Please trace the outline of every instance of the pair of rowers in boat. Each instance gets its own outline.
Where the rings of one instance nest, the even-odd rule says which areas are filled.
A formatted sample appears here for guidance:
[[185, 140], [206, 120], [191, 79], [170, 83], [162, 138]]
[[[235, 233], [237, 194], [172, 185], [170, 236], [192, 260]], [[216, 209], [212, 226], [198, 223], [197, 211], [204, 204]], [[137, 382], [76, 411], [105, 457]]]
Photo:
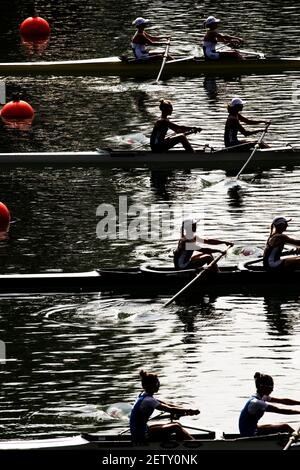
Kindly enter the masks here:
[[[174, 252], [174, 264], [176, 269], [186, 269], [197, 268], [210, 264], [213, 260], [213, 253], [225, 253], [221, 250], [203, 247], [203, 244], [214, 245], [224, 244], [228, 246], [233, 246], [233, 243], [229, 241], [223, 241], [216, 239], [211, 239], [201, 238], [196, 234], [197, 220], [193, 219], [188, 219], [182, 222], [181, 235], [176, 249]], [[284, 233], [287, 229], [289, 220], [282, 216], [278, 216], [273, 219], [271, 226], [270, 234], [267, 240], [263, 256], [263, 262], [265, 269], [270, 271], [289, 270], [296, 270], [300, 269], [300, 256], [289, 256], [282, 258], [282, 253], [285, 245], [293, 245], [300, 249], [300, 239], [291, 237]], [[212, 269], [218, 270], [217, 264], [213, 264]]]
[[[234, 50], [221, 52], [216, 52], [216, 46], [219, 41], [230, 47], [235, 47], [240, 45], [243, 41], [243, 39], [238, 37], [225, 34], [221, 34], [218, 30], [220, 20], [210, 15], [204, 22], [204, 26], [206, 29], [206, 33], [203, 39], [202, 46], [205, 59], [210, 60], [230, 59], [239, 60], [243, 60], [243, 56], [239, 52]], [[151, 21], [142, 17], [137, 17], [132, 24], [138, 29], [132, 38], [131, 45], [135, 59], [142, 61], [151, 60], [151, 61], [161, 59], [164, 55], [161, 53], [149, 51], [147, 46], [151, 46], [168, 44], [170, 40], [170, 37], [160, 36], [153, 36], [144, 30]], [[168, 55], [169, 60], [173, 58]]]
[[[177, 422], [173, 422], [166, 424], [155, 424], [148, 426], [148, 422], [154, 410], [170, 413], [171, 417], [190, 416], [197, 415], [201, 412], [197, 409], [187, 408], [162, 401], [154, 396], [158, 391], [160, 387], [160, 382], [157, 374], [147, 372], [141, 369], [140, 376], [143, 390], [139, 395], [132, 409], [130, 417], [130, 428], [132, 440], [137, 443], [142, 443], [146, 441], [167, 440], [174, 434], [177, 440], [192, 440], [193, 436]], [[266, 411], [276, 413], [288, 415], [300, 414], [299, 410], [288, 408], [277, 407], [272, 403], [295, 406], [300, 405], [300, 401], [284, 398], [276, 398], [271, 396], [274, 386], [273, 378], [269, 375], [256, 372], [254, 376], [256, 391], [247, 401], [240, 414], [239, 421], [239, 428], [241, 436], [246, 437], [276, 433], [281, 432], [292, 432], [295, 430], [286, 423], [270, 424], [259, 425], [258, 423]]]
[[[173, 122], [169, 119], [173, 111], [173, 106], [170, 100], [161, 99], [159, 106], [161, 113], [160, 118], [155, 122], [150, 139], [150, 145], [153, 152], [161, 153], [166, 152], [171, 148], [178, 144], [182, 145], [186, 152], [194, 153], [194, 149], [188, 140], [186, 136], [191, 133], [201, 132], [202, 128], [196, 127], [179, 125]], [[239, 133], [247, 137], [267, 130], [267, 126], [265, 129], [258, 129], [250, 131], [245, 129], [241, 123], [252, 124], [264, 124], [269, 125], [271, 121], [265, 120], [255, 120], [244, 117], [241, 112], [245, 103], [240, 97], [234, 97], [228, 105], [228, 117], [225, 125], [224, 138], [225, 147], [234, 150], [240, 150], [247, 151], [255, 146], [258, 141], [250, 140], [240, 140], [238, 136]], [[176, 134], [168, 138], [167, 133], [169, 129]], [[270, 147], [261, 141], [260, 148]]]

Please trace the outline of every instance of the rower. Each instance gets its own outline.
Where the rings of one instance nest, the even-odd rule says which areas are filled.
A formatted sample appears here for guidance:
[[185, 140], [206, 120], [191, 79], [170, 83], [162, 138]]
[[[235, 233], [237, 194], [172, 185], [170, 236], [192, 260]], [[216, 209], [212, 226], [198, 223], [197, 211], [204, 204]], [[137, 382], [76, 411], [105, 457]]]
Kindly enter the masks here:
[[[189, 142], [185, 134], [188, 133], [194, 133], [201, 132], [202, 129], [199, 127], [194, 127], [179, 125], [175, 123], [170, 121], [168, 117], [172, 114], [173, 110], [173, 106], [170, 100], [161, 99], [160, 102], [159, 108], [161, 111], [161, 116], [156, 122], [153, 128], [152, 133], [150, 139], [150, 145], [153, 152], [167, 152], [171, 148], [180, 143], [184, 148], [188, 152], [193, 153], [195, 152], [193, 148]], [[166, 137], [169, 128], [177, 134], [176, 136]]]
[[[210, 264], [214, 259], [212, 255], [214, 253], [222, 253], [224, 252], [221, 250], [201, 247], [201, 244], [217, 245], [222, 244], [229, 246], [233, 246], [233, 242], [221, 241], [217, 239], [201, 239], [196, 233], [198, 219], [187, 219], [182, 222], [181, 231], [181, 236], [178, 242], [177, 248], [174, 252], [174, 263], [175, 269], [189, 269], [201, 267], [206, 264]], [[213, 270], [218, 271], [217, 265], [215, 265]]]
[[292, 238], [282, 232], [287, 231], [288, 223], [291, 220], [281, 216], [276, 216], [273, 220], [271, 225], [270, 234], [268, 238], [264, 252], [263, 259], [265, 269], [272, 271], [276, 270], [293, 270], [300, 269], [300, 256], [296, 256], [286, 257], [282, 259], [281, 255], [285, 244], [293, 245], [300, 248], [300, 239]]
[[300, 405], [300, 401], [283, 398], [277, 398], [269, 396], [273, 392], [274, 384], [273, 378], [269, 375], [256, 372], [254, 376], [256, 388], [256, 393], [249, 398], [240, 414], [239, 423], [240, 434], [244, 437], [249, 437], [257, 435], [263, 435], [272, 434], [280, 432], [292, 432], [295, 430], [286, 423], [257, 425], [258, 421], [261, 419], [265, 412], [270, 412], [288, 415], [300, 414], [300, 411], [286, 408], [280, 408], [272, 404], [277, 403], [285, 405]]
[[197, 409], [189, 409], [164, 402], [153, 397], [154, 393], [158, 392], [160, 384], [157, 374], [151, 373], [141, 370], [140, 373], [141, 380], [144, 391], [140, 393], [132, 409], [130, 417], [130, 429], [132, 440], [136, 443], [142, 443], [146, 441], [164, 441], [171, 438], [172, 433], [176, 435], [177, 440], [191, 440], [194, 438], [177, 422], [172, 422], [168, 424], [159, 424], [148, 426], [147, 423], [151, 415], [155, 409], [168, 412], [173, 416], [197, 415], [201, 412]]
[[233, 36], [222, 34], [217, 31], [218, 26], [220, 22], [220, 19], [218, 19], [213, 16], [209, 16], [204, 22], [204, 26], [207, 30], [203, 40], [203, 50], [205, 59], [210, 60], [230, 59], [239, 60], [243, 60], [243, 56], [237, 51], [233, 51], [219, 52], [216, 51], [216, 46], [218, 42], [223, 42], [223, 43], [232, 47], [240, 45], [244, 41], [241, 38]]
[[[263, 123], [267, 124], [271, 121], [263, 120], [255, 120], [247, 118], [241, 115], [241, 112], [246, 101], [244, 101], [238, 97], [234, 97], [228, 105], [227, 107], [228, 111], [228, 117], [225, 126], [224, 139], [225, 147], [233, 147], [232, 150], [240, 150], [244, 151], [254, 147], [257, 141], [241, 140], [238, 139], [238, 131], [245, 136], [253, 135], [264, 131], [266, 129], [259, 129], [252, 131], [248, 131], [242, 126], [240, 122], [242, 122], [250, 125], [253, 124], [259, 124]], [[260, 148], [267, 148], [270, 146], [262, 142], [260, 144]], [[236, 146], [239, 146], [235, 149]]]
[[136, 26], [137, 30], [134, 36], [133, 36], [131, 45], [134, 55], [137, 60], [156, 60], [162, 58], [164, 54], [155, 52], [151, 52], [144, 46], [151, 45], [158, 45], [167, 44], [169, 40], [169, 37], [158, 37], [152, 36], [148, 33], [145, 30], [146, 25], [151, 21], [142, 17], [137, 17], [132, 23], [132, 25]]

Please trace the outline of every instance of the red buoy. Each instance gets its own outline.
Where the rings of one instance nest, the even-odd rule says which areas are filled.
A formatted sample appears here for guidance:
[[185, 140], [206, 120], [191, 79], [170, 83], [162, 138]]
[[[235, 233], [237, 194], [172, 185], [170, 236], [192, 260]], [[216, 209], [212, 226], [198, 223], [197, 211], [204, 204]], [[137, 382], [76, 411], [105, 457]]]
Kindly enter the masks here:
[[0, 231], [5, 231], [8, 229], [10, 221], [10, 213], [7, 207], [4, 203], [0, 202]]
[[0, 112], [1, 117], [6, 120], [19, 120], [32, 119], [34, 115], [34, 110], [30, 104], [22, 100], [16, 99], [5, 104], [1, 111]]
[[30, 39], [40, 39], [48, 37], [50, 33], [51, 29], [48, 22], [44, 19], [38, 16], [33, 16], [26, 19], [21, 23], [20, 28], [20, 32], [23, 37]]

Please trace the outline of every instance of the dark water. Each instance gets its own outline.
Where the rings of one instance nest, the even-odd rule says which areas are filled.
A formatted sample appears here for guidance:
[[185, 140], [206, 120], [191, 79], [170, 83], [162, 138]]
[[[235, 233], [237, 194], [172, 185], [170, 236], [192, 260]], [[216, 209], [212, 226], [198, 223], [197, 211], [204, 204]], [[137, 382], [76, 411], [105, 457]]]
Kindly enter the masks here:
[[[201, 409], [201, 416], [194, 420], [194, 425], [236, 432], [238, 415], [245, 399], [253, 390], [252, 378], [257, 369], [275, 377], [275, 394], [298, 398], [299, 334], [299, 299], [278, 292], [268, 298], [239, 296], [223, 297], [190, 305], [178, 303], [161, 310], [164, 299], [146, 299], [110, 298], [102, 295], [2, 296], [0, 300], [0, 339], [6, 343], [7, 361], [1, 367], [0, 429], [3, 437], [71, 433], [126, 426], [126, 421], [114, 420], [105, 413], [112, 405], [125, 414], [139, 390], [138, 372], [141, 367], [158, 371], [161, 378], [163, 398], [197, 406]], [[299, 168], [292, 171], [281, 168], [246, 178], [238, 192], [231, 191], [224, 172], [172, 171], [167, 176], [151, 174], [146, 170], [57, 169], [27, 170], [21, 168], [12, 171], [2, 170], [0, 176], [0, 198], [11, 210], [13, 220], [8, 241], [0, 242], [1, 272], [82, 271], [100, 266], [135, 265], [154, 259], [171, 264], [181, 219], [175, 216], [184, 208], [202, 219], [201, 232], [207, 236], [234, 240], [235, 246], [228, 256], [229, 263], [245, 261], [243, 253], [261, 254], [273, 216], [283, 213], [293, 218], [288, 230], [296, 237], [300, 218]], [[174, 120], [203, 127], [202, 134], [190, 138], [196, 147], [208, 142], [221, 147], [227, 102], [236, 94], [246, 99], [245, 115], [273, 119], [266, 141], [282, 145], [299, 143], [300, 116], [297, 92], [300, 78], [296, 72], [271, 76], [243, 76], [230, 79], [176, 78], [155, 84], [153, 80], [142, 81], [95, 77], [6, 78], [7, 95], [19, 89], [37, 111], [32, 128], [25, 132], [0, 127], [1, 151], [91, 150], [97, 147], [133, 147], [145, 144], [156, 116], [158, 99], [163, 96], [174, 101]], [[211, 14], [222, 17], [224, 31], [247, 38], [245, 48], [282, 56], [299, 56], [299, 1], [276, 7], [273, 2], [220, 2], [218, 11], [214, 2], [118, 2], [118, 9], [108, 1], [65, 2], [43, 1], [35, 2], [40, 14], [51, 23], [52, 33], [47, 48], [33, 59], [65, 59], [110, 56], [125, 52], [132, 30], [131, 21], [138, 16], [155, 19], [155, 32], [172, 35], [173, 52], [194, 53], [202, 35], [202, 19]], [[173, 230], [163, 239], [98, 239], [96, 230], [99, 219], [95, 212], [101, 204], [112, 204], [118, 210], [120, 196], [127, 197], [128, 206], [141, 203], [144, 219], [153, 213], [173, 216]], [[20, 42], [17, 25], [29, 15], [33, 2], [1, 1], [4, 14], [0, 16], [2, 61], [28, 60], [30, 54]], [[268, 416], [265, 421], [278, 421], [278, 417]]]

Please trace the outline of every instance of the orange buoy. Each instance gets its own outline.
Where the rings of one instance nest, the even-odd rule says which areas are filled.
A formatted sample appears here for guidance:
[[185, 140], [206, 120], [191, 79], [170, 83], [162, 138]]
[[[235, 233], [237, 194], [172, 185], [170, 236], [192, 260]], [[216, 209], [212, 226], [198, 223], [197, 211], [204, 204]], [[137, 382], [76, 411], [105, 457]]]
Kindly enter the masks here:
[[10, 213], [7, 207], [4, 203], [0, 202], [0, 231], [4, 231], [8, 230], [9, 225], [10, 221]]
[[44, 19], [36, 15], [29, 17], [22, 22], [20, 26], [20, 32], [23, 37], [30, 39], [40, 39], [48, 37], [50, 33], [51, 29], [48, 22]]
[[19, 120], [32, 119], [34, 115], [34, 110], [30, 104], [25, 101], [21, 100], [18, 98], [14, 98], [13, 100], [5, 104], [0, 112], [1, 117], [6, 120]]

